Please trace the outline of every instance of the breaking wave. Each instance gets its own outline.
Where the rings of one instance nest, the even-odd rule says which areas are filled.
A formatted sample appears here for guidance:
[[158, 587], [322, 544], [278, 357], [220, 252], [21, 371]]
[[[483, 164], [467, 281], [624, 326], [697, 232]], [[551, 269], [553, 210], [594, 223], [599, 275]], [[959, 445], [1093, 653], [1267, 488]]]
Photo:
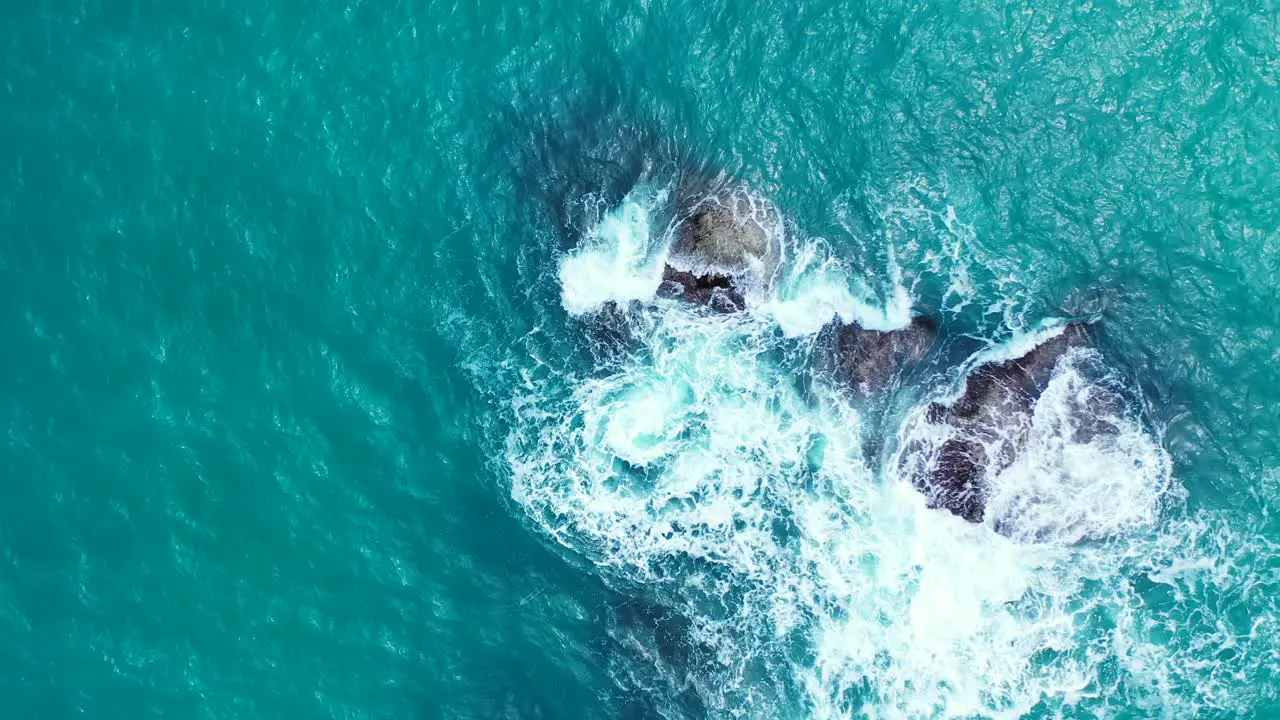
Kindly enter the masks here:
[[[825, 383], [808, 381], [804, 359], [820, 328], [835, 318], [877, 329], [902, 327], [911, 320], [912, 296], [891, 253], [881, 276], [893, 286], [887, 292], [860, 278], [822, 242], [788, 234], [784, 264], [770, 290], [736, 315], [715, 315], [656, 295], [672, 233], [654, 219], [664, 191], [640, 189], [603, 217], [560, 267], [562, 304], [573, 316], [591, 316], [615, 302], [633, 317], [631, 347], [608, 372], [530, 376], [511, 402], [515, 423], [505, 443], [514, 499], [543, 534], [595, 566], [608, 582], [651, 610], [618, 618], [608, 627], [629, 658], [616, 673], [619, 684], [648, 692], [662, 715], [730, 717], [1019, 717], [1034, 711], [1101, 713], [1135, 707], [1170, 716], [1236, 707], [1231, 675], [1256, 671], [1268, 658], [1249, 654], [1277, 632], [1273, 603], [1254, 598], [1248, 620], [1198, 617], [1188, 603], [1229, 596], [1250, 580], [1232, 563], [1238, 553], [1276, 553], [1233, 531], [1213, 515], [1185, 513], [1168, 453], [1144, 417], [1140, 395], [1093, 350], [1077, 350], [1062, 361], [1030, 417], [1025, 452], [990, 478], [987, 519], [976, 525], [928, 506], [907, 477], [913, 453], [927, 453], [938, 429], [922, 421], [928, 403], [955, 393], [962, 371], [933, 368], [924, 384], [898, 392], [877, 412]], [[1030, 331], [993, 346], [981, 358], [1014, 355], [1037, 335]], [[1210, 668], [1201, 661], [1205, 641], [1233, 648]], [[952, 274], [953, 302], [964, 287]]]

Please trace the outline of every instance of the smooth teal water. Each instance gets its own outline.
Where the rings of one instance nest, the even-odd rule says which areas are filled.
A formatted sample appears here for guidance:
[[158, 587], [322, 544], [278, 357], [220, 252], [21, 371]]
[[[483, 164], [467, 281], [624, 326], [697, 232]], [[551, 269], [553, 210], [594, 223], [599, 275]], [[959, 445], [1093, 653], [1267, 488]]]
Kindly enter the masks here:
[[[97, 2], [30, 0], [0, 9], [0, 416], [7, 438], [0, 455], [0, 717], [640, 718], [645, 717], [1280, 717], [1280, 282], [1280, 10], [1273, 1], [1156, 3], [648, 2], [643, 3]], [[839, 428], [892, 437], [893, 426], [806, 404], [782, 391], [789, 341], [774, 324], [706, 325], [679, 309], [641, 312], [645, 351], [606, 359], [590, 323], [566, 313], [558, 268], [603, 212], [634, 188], [645, 159], [727, 171], [776, 201], [800, 248], [820, 237], [851, 277], [867, 277], [868, 303], [886, 302], [896, 266], [917, 310], [940, 316], [953, 337], [996, 342], [1049, 316], [1101, 313], [1107, 358], [1145, 399], [1140, 421], [1172, 464], [1157, 519], [1095, 544], [1029, 550], [910, 506], [879, 464], [858, 465]], [[616, 410], [663, 453], [675, 438], [662, 413], [689, 401], [716, 417], [751, 421], [706, 429], [720, 473], [761, 482], [745, 495], [700, 488], [680, 496], [686, 512], [723, 511], [740, 534], [670, 540], [647, 511], [589, 473]], [[827, 468], [793, 496], [797, 438], [824, 438]]]

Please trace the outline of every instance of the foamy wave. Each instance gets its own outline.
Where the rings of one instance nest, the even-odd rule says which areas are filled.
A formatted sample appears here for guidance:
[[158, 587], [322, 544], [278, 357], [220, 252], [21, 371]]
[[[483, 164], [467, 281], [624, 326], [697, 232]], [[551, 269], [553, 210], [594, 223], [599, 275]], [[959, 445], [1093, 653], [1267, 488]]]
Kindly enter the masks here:
[[761, 309], [763, 314], [777, 324], [785, 336], [792, 337], [815, 334], [833, 320], [859, 325], [865, 329], [888, 331], [905, 327], [910, 323], [913, 302], [909, 291], [903, 283], [901, 271], [891, 255], [887, 272], [888, 288], [887, 302], [881, 299], [870, 285], [850, 272], [843, 262], [831, 255], [825, 243], [819, 240], [808, 240], [800, 243], [792, 252], [792, 262], [785, 268], [782, 280]]
[[[811, 716], [820, 718], [1019, 717], [1041, 706], [1105, 709], [1122, 687], [1126, 702], [1166, 713], [1194, 712], [1231, 699], [1187, 663], [1184, 649], [1161, 641], [1166, 616], [1146, 606], [1134, 576], [1176, 587], [1225, 587], [1239, 578], [1213, 565], [1222, 554], [1204, 547], [1209, 526], [1161, 524], [1163, 503], [1175, 492], [1168, 455], [1144, 425], [1111, 374], [1096, 372], [1097, 356], [1079, 351], [1061, 365], [1033, 412], [1025, 453], [992, 480], [987, 522], [976, 525], [928, 506], [893, 460], [881, 466], [867, 459], [863, 416], [840, 395], [821, 386], [803, 391], [782, 362], [780, 336], [809, 332], [777, 311], [705, 315], [681, 303], [651, 305], [641, 351], [607, 377], [543, 375], [529, 381], [512, 404], [516, 422], [506, 441], [513, 497], [545, 535], [597, 565], [603, 576], [681, 620], [662, 632], [630, 633], [625, 639], [674, 697], [695, 694], [700, 709], [715, 717]], [[858, 310], [836, 292], [823, 307], [862, 323], [875, 312], [896, 324], [898, 298], [877, 309]], [[982, 356], [993, 359], [1058, 330], [1047, 327]], [[796, 276], [833, 265], [800, 253], [792, 255]], [[904, 438], [919, 430], [926, 398], [905, 415]], [[1241, 647], [1259, 647], [1243, 630], [1221, 633]], [[1275, 632], [1272, 617], [1247, 632]], [[895, 453], [916, 452], [901, 440]], [[1095, 409], [1087, 424], [1080, 408]]]
[[1015, 462], [993, 479], [987, 504], [989, 521], [1019, 539], [1073, 542], [1111, 536], [1155, 524], [1171, 475], [1171, 462], [1168, 455], [1127, 410], [1128, 405], [1115, 389], [1086, 376], [1087, 353], [1081, 350], [1065, 359], [1035, 406], [1027, 446]]
[[[628, 582], [660, 588], [662, 602], [691, 619], [698, 645], [716, 657], [721, 669], [705, 679], [706, 702], [727, 712], [753, 690], [749, 666], [771, 652], [771, 640], [799, 633], [811, 645], [812, 661], [792, 666], [789, 677], [805, 689], [805, 705], [815, 717], [902, 717], [1022, 714], [1043, 697], [1084, 692], [1096, 678], [1096, 662], [1078, 655], [1088, 642], [1075, 623], [1094, 606], [1070, 571], [1074, 549], [1067, 544], [1024, 544], [925, 506], [923, 498], [900, 479], [878, 481], [862, 454], [859, 416], [832, 394], [807, 403], [762, 353], [770, 333], [751, 320], [698, 316], [673, 306], [650, 338], [651, 359], [608, 377], [583, 380], [568, 399], [534, 415], [533, 426], [517, 428], [508, 441], [515, 497], [548, 534]], [[1150, 518], [1123, 506], [1114, 495], [1101, 516], [1109, 529], [1126, 529]], [[747, 715], [767, 717], [783, 709], [761, 707]], [[1062, 657], [1045, 665], [1047, 651]]]
[[562, 291], [562, 304], [570, 314], [577, 315], [600, 309], [607, 303], [651, 300], [661, 282], [666, 251], [662, 237], [654, 237], [653, 210], [666, 200], [667, 190], [642, 188], [629, 195], [619, 207], [610, 212], [590, 230], [579, 246], [561, 261], [559, 272]]

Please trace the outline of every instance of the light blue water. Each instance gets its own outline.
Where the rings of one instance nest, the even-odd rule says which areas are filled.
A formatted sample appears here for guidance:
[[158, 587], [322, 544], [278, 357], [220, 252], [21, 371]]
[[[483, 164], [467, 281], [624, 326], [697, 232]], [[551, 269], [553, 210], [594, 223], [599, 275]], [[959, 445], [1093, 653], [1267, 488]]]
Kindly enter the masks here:
[[[0, 309], [4, 503], [0, 505], [0, 717], [1267, 717], [1280, 715], [1280, 561], [1276, 274], [1280, 267], [1280, 27], [1274, 2], [946, 4], [780, 3], [421, 4], [301, 2], [90, 3], [24, 2], [0, 12]], [[1003, 479], [1006, 508], [1032, 497], [1053, 512], [1021, 520], [1050, 525], [1038, 542], [1020, 542], [925, 507], [897, 470], [922, 403], [954, 382], [963, 359], [1060, 317], [1101, 317], [1100, 361], [1133, 396], [1121, 442], [1103, 447], [1056, 442], [1074, 380], [1064, 375], [1038, 417], [1033, 451]], [[644, 262], [666, 248], [652, 195], [677, 170], [727, 171], [774, 201], [786, 219], [788, 280], [739, 317], [710, 319], [653, 297]], [[832, 314], [890, 327], [912, 311], [940, 318], [948, 350], [891, 398], [864, 408], [804, 378], [812, 331]], [[592, 311], [601, 297], [637, 298], [624, 333]], [[1076, 542], [1067, 525], [1105, 538]]]

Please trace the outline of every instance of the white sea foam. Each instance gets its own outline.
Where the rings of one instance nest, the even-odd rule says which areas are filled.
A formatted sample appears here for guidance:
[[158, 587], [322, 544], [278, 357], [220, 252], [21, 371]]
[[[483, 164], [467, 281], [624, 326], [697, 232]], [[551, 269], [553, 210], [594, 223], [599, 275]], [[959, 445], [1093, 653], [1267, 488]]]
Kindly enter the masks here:
[[867, 329], [888, 331], [905, 327], [911, 320], [912, 297], [902, 281], [902, 273], [891, 255], [887, 274], [889, 296], [886, 303], [868, 283], [852, 274], [841, 260], [831, 255], [825, 243], [815, 240], [798, 242], [792, 254], [794, 259], [784, 269], [781, 280], [772, 295], [764, 304], [762, 312], [776, 323], [787, 337], [815, 334], [834, 319], [855, 324]]
[[609, 212], [589, 231], [582, 244], [561, 261], [559, 273], [562, 291], [562, 304], [569, 313], [576, 315], [598, 310], [607, 303], [651, 300], [661, 282], [666, 251], [662, 236], [655, 237], [653, 225], [653, 208], [666, 200], [666, 189], [641, 188], [626, 197], [619, 207]]
[[[680, 645], [703, 661], [674, 667], [661, 647], [640, 650], [674, 692], [694, 692], [712, 716], [845, 718], [1019, 717], [1041, 703], [1094, 703], [1131, 677], [1129, 700], [1172, 714], [1208, 707], [1218, 686], [1188, 689], [1183, 655], [1159, 641], [1161, 631], [1130, 582], [1131, 573], [1145, 572], [1179, 587], [1208, 571], [1185, 546], [1204, 536], [1200, 527], [1159, 530], [1162, 499], [1172, 492], [1169, 456], [1127, 403], [1096, 402], [1111, 389], [1077, 363], [1098, 362], [1084, 354], [1059, 368], [1032, 415], [1027, 451], [994, 478], [987, 522], [975, 525], [927, 505], [900, 469], [900, 457], [881, 466], [864, 455], [863, 419], [837, 392], [799, 390], [772, 354], [778, 335], [810, 332], [798, 321], [788, 328], [784, 300], [763, 311], [721, 317], [697, 312], [681, 303], [656, 303], [645, 352], [609, 376], [537, 376], [512, 402], [516, 421], [506, 445], [514, 498], [546, 535], [599, 566], [603, 574], [688, 620]], [[874, 314], [837, 293], [813, 304], [859, 322]], [[925, 399], [908, 417], [896, 453], [921, 452], [906, 441], [922, 430]], [[1048, 326], [985, 354], [993, 359], [1059, 331]], [[604, 270], [634, 273], [635, 288], [652, 282], [646, 262], [627, 262]], [[641, 233], [600, 232], [593, 251], [608, 255], [607, 242], [629, 243]], [[836, 266], [799, 252], [794, 277]], [[1109, 432], [1092, 434], [1081, 422], [1081, 408], [1095, 408]], [[590, 291], [565, 289], [566, 308], [592, 307]], [[890, 328], [898, 322], [897, 296], [879, 311]], [[620, 250], [631, 258], [647, 257], [647, 250]]]
[[[821, 240], [788, 237], [777, 211], [766, 200], [745, 192], [750, 217], [743, 222], [755, 222], [774, 238], [782, 264], [769, 278], [760, 258], [750, 259], [752, 271], [736, 280], [754, 314], [777, 325], [787, 337], [811, 335], [833, 320], [887, 332], [910, 324], [913, 299], [891, 254], [878, 288], [850, 271]], [[719, 272], [716, 268], [688, 267], [669, 255], [674, 227], [655, 227], [653, 218], [670, 199], [669, 187], [654, 185], [637, 188], [589, 230], [580, 245], [562, 259], [559, 268], [563, 306], [573, 316], [596, 311], [609, 302], [653, 301], [662, 279], [664, 265], [669, 262], [681, 269]]]
[[1123, 412], [1125, 402], [1109, 387], [1086, 375], [1087, 353], [1081, 350], [1064, 359], [1035, 406], [1026, 448], [1012, 465], [992, 478], [987, 520], [1018, 538], [1072, 542], [1113, 536], [1132, 529], [1154, 525], [1171, 475], [1169, 456], [1132, 416]]

